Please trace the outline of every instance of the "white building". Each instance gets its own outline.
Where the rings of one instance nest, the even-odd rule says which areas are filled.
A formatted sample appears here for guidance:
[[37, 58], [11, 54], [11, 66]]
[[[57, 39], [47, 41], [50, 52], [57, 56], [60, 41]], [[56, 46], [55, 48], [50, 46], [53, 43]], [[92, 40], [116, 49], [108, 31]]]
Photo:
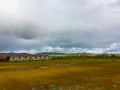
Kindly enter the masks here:
[[5, 55], [0, 55], [0, 60], [2, 57], [3, 62], [4, 60], [7, 61], [26, 61], [35, 60], [33, 61], [38, 60], [50, 60], [51, 59], [49, 55], [43, 54], [3, 54]]

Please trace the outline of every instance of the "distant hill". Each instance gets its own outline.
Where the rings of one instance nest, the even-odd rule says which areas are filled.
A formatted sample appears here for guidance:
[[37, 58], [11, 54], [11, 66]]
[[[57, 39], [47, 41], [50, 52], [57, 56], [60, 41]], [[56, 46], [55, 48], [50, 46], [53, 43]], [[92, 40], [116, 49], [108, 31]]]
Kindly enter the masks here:
[[41, 52], [39, 53], [35, 53], [38, 54], [67, 54], [65, 53], [54, 52]]

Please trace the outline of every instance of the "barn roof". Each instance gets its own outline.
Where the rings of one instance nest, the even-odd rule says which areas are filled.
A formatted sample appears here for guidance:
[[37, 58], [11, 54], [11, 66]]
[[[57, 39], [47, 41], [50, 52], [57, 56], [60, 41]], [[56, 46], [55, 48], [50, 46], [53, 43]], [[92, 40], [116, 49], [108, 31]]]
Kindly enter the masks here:
[[0, 59], [5, 59], [9, 56], [5, 55], [0, 54]]

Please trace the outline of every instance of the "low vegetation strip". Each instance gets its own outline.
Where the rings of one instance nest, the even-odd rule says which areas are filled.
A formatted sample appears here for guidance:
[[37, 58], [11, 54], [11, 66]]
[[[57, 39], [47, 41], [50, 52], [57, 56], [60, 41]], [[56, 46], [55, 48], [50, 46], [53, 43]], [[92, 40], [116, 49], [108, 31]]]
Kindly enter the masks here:
[[86, 89], [95, 90], [120, 90], [120, 60], [118, 59], [115, 61], [111, 59], [97, 59], [97, 60], [93, 58], [73, 58], [69, 59], [60, 59], [48, 61], [44, 61], [24, 62], [14, 62], [4, 63], [0, 63], [0, 90], [88, 90]]

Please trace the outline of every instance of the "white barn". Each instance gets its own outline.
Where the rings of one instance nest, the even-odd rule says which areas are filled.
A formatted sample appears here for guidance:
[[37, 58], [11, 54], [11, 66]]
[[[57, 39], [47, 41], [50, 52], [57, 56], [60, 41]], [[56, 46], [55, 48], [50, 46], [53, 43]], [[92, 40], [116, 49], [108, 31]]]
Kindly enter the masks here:
[[45, 54], [3, 54], [5, 55], [0, 55], [0, 59], [1, 57], [4, 62], [4, 60], [7, 61], [24, 61], [37, 60], [50, 60], [51, 59], [49, 55]]

